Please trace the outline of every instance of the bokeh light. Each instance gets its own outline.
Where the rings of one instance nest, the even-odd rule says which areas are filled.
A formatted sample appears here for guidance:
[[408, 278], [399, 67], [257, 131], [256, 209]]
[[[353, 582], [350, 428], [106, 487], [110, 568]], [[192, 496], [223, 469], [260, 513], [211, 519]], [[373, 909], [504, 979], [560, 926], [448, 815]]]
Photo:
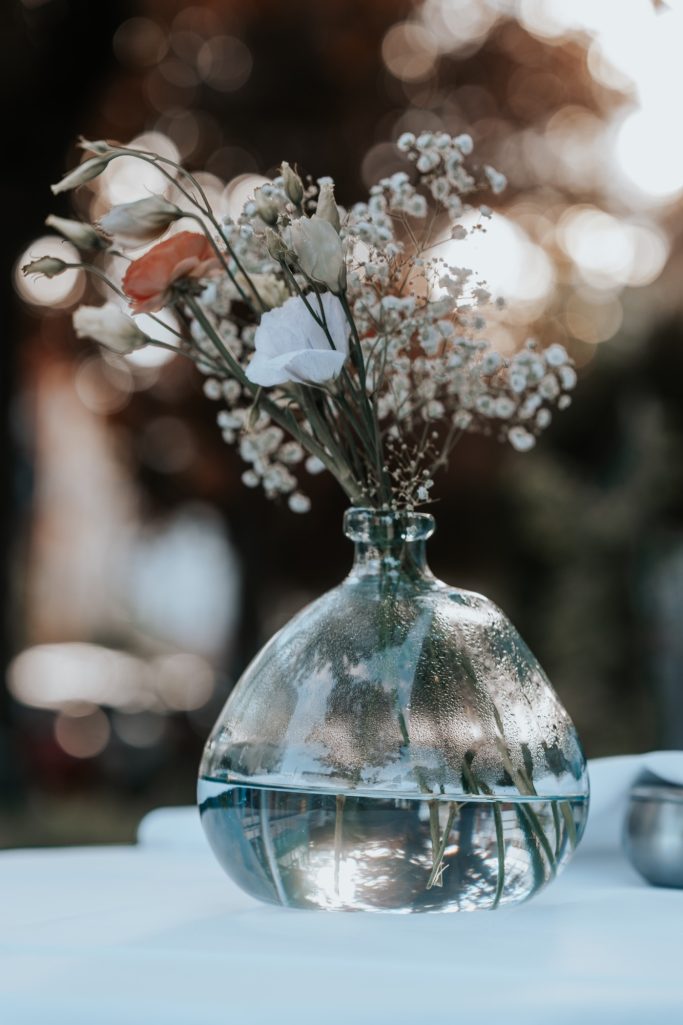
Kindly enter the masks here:
[[405, 81], [420, 81], [430, 76], [433, 71], [438, 54], [431, 35], [424, 27], [414, 22], [403, 22], [392, 26], [386, 34], [382, 43], [382, 57], [387, 68], [395, 77]]
[[551, 261], [541, 247], [532, 242], [524, 229], [510, 219], [494, 212], [492, 216], [482, 222], [483, 230], [471, 230], [480, 222], [477, 214], [469, 214], [462, 218], [462, 225], [471, 231], [466, 238], [458, 241], [448, 240], [437, 247], [434, 252], [456, 266], [465, 266], [473, 270], [477, 279], [483, 280], [495, 298], [504, 298], [511, 306], [520, 305], [525, 307], [524, 316], [529, 317], [541, 312], [552, 291], [554, 280], [554, 271]]
[[121, 63], [144, 67], [154, 65], [163, 59], [168, 49], [168, 35], [156, 21], [146, 17], [133, 17], [123, 22], [114, 34], [112, 44], [115, 55]]
[[268, 183], [269, 179], [262, 175], [247, 173], [236, 176], [227, 186], [225, 192], [225, 197], [227, 205], [227, 214], [234, 219], [238, 218], [246, 202], [253, 197], [255, 189], [264, 184]]
[[94, 705], [135, 709], [155, 707], [159, 703], [151, 684], [151, 677], [147, 663], [131, 654], [84, 642], [64, 642], [39, 645], [27, 649], [17, 655], [10, 666], [8, 674], [8, 689], [18, 701], [30, 707], [59, 711], [67, 709], [72, 705], [85, 702]]
[[656, 278], [665, 264], [668, 254], [668, 244], [662, 232], [654, 228], [622, 220], [592, 206], [584, 205], [569, 208], [559, 221], [558, 232], [560, 243], [575, 263], [583, 279], [595, 287], [611, 288], [647, 284]]
[[621, 326], [623, 319], [623, 310], [621, 302], [614, 294], [583, 289], [577, 289], [567, 300], [563, 319], [570, 336], [591, 345], [607, 341], [615, 335]]
[[76, 393], [86, 409], [98, 415], [109, 415], [121, 411], [127, 405], [134, 390], [134, 381], [132, 372], [124, 361], [120, 360], [115, 364], [106, 361], [96, 353], [82, 359], [75, 373], [74, 382]]
[[231, 92], [238, 89], [245, 84], [251, 73], [253, 62], [251, 53], [246, 45], [238, 38], [224, 35], [211, 38], [202, 43], [197, 54], [197, 66], [199, 74], [203, 81], [215, 90], [222, 92]]
[[73, 718], [103, 707], [115, 709], [132, 714], [144, 711], [161, 714], [167, 711], [189, 711], [201, 708], [210, 700], [214, 689], [215, 673], [209, 661], [195, 653], [175, 652], [146, 659], [121, 651], [81, 642], [37, 645], [20, 653], [11, 664], [8, 679], [9, 690], [21, 704], [34, 708], [54, 711]]
[[[150, 193], [166, 195], [173, 186], [159, 168], [150, 163], [146, 163], [135, 157], [120, 157], [113, 160], [100, 176], [93, 180], [92, 187], [105, 201], [107, 205], [125, 203], [148, 197]], [[170, 160], [179, 161], [180, 153], [174, 142], [167, 136], [158, 132], [146, 132], [132, 139], [129, 143], [130, 147], [148, 151]]]
[[54, 733], [55, 739], [64, 752], [72, 757], [85, 759], [97, 756], [106, 748], [110, 737], [110, 726], [106, 715], [100, 708], [86, 706], [79, 708], [78, 706], [58, 714], [54, 722]]

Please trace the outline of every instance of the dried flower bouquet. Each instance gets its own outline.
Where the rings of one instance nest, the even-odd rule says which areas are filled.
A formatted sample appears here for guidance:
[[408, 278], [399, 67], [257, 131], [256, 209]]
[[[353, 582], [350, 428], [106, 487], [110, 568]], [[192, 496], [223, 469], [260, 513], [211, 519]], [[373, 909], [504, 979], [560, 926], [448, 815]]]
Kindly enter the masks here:
[[[80, 143], [90, 156], [52, 189], [56, 193], [73, 189], [99, 175], [118, 157], [133, 157], [156, 166], [168, 181], [168, 196], [156, 195], [113, 207], [95, 226], [51, 216], [47, 222], [84, 253], [82, 264], [46, 256], [26, 266], [25, 272], [53, 275], [78, 265], [110, 283], [114, 299], [101, 307], [81, 306], [74, 314], [75, 331], [123, 354], [145, 345], [168, 345], [145, 334], [130, 315], [172, 309], [177, 317], [177, 351], [191, 358], [206, 377], [205, 394], [222, 404], [217, 420], [227, 443], [236, 444], [248, 467], [242, 477], [248, 487], [262, 486], [269, 497], [287, 496], [290, 509], [304, 513], [310, 506], [301, 474], [330, 470], [354, 505], [407, 511], [429, 500], [434, 478], [463, 432], [492, 433], [523, 453], [551, 420], [551, 407], [565, 408], [577, 377], [564, 348], [556, 343], [543, 350], [531, 341], [507, 361], [486, 341], [485, 309], [500, 306], [471, 271], [450, 263], [442, 255], [444, 239], [460, 241], [484, 229], [489, 207], [472, 207], [472, 197], [484, 188], [498, 194], [506, 185], [504, 176], [487, 165], [477, 175], [466, 166], [473, 147], [471, 137], [425, 132], [417, 137], [407, 132], [397, 141], [408, 168], [372, 185], [368, 199], [345, 209], [336, 203], [332, 178], [305, 181], [285, 162], [275, 180], [256, 189], [236, 220], [218, 218], [196, 176], [156, 153], [101, 141]], [[146, 252], [130, 261], [120, 284], [107, 276], [108, 256], [145, 245]]]

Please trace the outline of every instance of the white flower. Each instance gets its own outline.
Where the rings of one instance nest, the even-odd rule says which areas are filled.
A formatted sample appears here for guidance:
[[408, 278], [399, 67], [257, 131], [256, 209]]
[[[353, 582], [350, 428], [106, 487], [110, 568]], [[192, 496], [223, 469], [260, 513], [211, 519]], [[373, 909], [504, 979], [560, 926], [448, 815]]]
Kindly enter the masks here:
[[293, 222], [290, 230], [292, 247], [297, 257], [301, 270], [310, 279], [325, 285], [330, 291], [338, 293], [344, 289], [346, 284], [346, 268], [342, 243], [333, 225], [314, 214], [311, 218], [301, 217]]
[[495, 194], [499, 194], [504, 191], [507, 186], [507, 180], [506, 176], [489, 165], [484, 165], [484, 172], [493, 193]]
[[305, 465], [306, 471], [311, 475], [316, 475], [323, 472], [325, 469], [325, 465], [315, 456], [309, 456], [306, 460]]
[[112, 157], [123, 154], [126, 150], [118, 146], [111, 144], [105, 140], [89, 140], [79, 135], [78, 144], [79, 148], [87, 152], [93, 153], [100, 157], [105, 156]]
[[535, 446], [535, 437], [522, 426], [513, 426], [507, 433], [508, 439], [514, 448], [520, 452], [526, 452]]
[[416, 194], [407, 201], [405, 208], [410, 215], [418, 218], [422, 218], [426, 217], [428, 210], [427, 202], [424, 196]]
[[122, 354], [127, 354], [145, 345], [150, 340], [137, 326], [134, 321], [112, 302], [99, 307], [81, 306], [73, 314], [73, 324], [77, 336], [91, 338], [113, 351]]
[[158, 238], [169, 226], [173, 222], [184, 215], [178, 207], [159, 196], [150, 196], [140, 200], [115, 206], [99, 221], [101, 229], [124, 244], [140, 245]]
[[300, 492], [295, 492], [288, 497], [288, 504], [291, 511], [296, 513], [303, 514], [307, 513], [311, 507], [311, 503], [309, 498]]
[[439, 157], [437, 154], [428, 152], [423, 152], [416, 161], [416, 166], [418, 171], [423, 174], [427, 174], [438, 166], [439, 162]]
[[79, 249], [86, 250], [106, 248], [107, 244], [98, 234], [92, 226], [77, 220], [68, 219], [50, 215], [44, 220], [47, 226], [52, 227]]
[[295, 441], [290, 441], [282, 445], [278, 453], [278, 457], [280, 461], [287, 465], [292, 465], [300, 463], [305, 457], [304, 449]]
[[576, 386], [577, 380], [577, 374], [573, 367], [567, 365], [559, 366], [558, 372], [563, 389], [570, 390]]
[[514, 414], [517, 407], [515, 402], [507, 396], [500, 396], [495, 401], [495, 412], [498, 417], [502, 419], [510, 419]]
[[472, 138], [469, 134], [461, 134], [453, 139], [454, 145], [459, 149], [462, 154], [467, 155], [471, 154], [474, 146]]
[[[291, 382], [320, 384], [338, 376], [348, 355], [348, 326], [341, 303], [335, 296], [325, 293], [321, 298], [327, 329], [334, 343], [333, 349], [323, 328], [313, 317], [301, 297], [292, 297], [281, 306], [264, 314], [256, 332], [254, 342], [256, 351], [246, 371], [248, 379], [256, 384], [267, 387]], [[316, 314], [319, 310], [316, 299], [312, 295], [308, 300]]]
[[543, 398], [551, 400], [555, 398], [559, 395], [560, 389], [557, 379], [554, 374], [549, 373], [545, 375], [539, 384], [538, 389], [540, 394]]
[[558, 343], [554, 343], [545, 350], [544, 355], [548, 365], [554, 367], [558, 367], [569, 362], [568, 354], [564, 346]]
[[[94, 157], [83, 162], [76, 168], [67, 174], [57, 183], [51, 186], [51, 191], [56, 194], [75, 188], [95, 178], [108, 166], [111, 156], [105, 157]], [[117, 154], [113, 153], [112, 156]]]
[[497, 351], [493, 350], [486, 353], [483, 358], [481, 367], [483, 373], [489, 375], [494, 373], [501, 367], [502, 361], [500, 354]]
[[265, 193], [264, 188], [260, 188], [255, 191], [254, 196], [254, 201], [258, 215], [265, 224], [272, 227], [277, 223], [279, 212], [278, 206], [271, 196]]
[[415, 137], [413, 133], [409, 132], [404, 132], [399, 137], [397, 144], [398, 149], [402, 152], [407, 152], [415, 143]]
[[303, 183], [300, 177], [290, 166], [285, 160], [281, 165], [281, 174], [283, 181], [283, 185], [288, 198], [297, 206], [300, 206], [304, 196], [304, 190]]
[[340, 225], [340, 218], [339, 211], [334, 196], [334, 184], [325, 182], [320, 188], [318, 200], [316, 208], [316, 215], [324, 220], [328, 221], [335, 229], [339, 233]]
[[453, 423], [456, 428], [463, 430], [467, 429], [472, 421], [472, 414], [465, 410], [457, 410], [453, 417]]
[[22, 275], [27, 276], [30, 274], [40, 274], [46, 277], [51, 278], [59, 275], [69, 268], [69, 264], [59, 258], [47, 255], [39, 258], [27, 264], [22, 267]]

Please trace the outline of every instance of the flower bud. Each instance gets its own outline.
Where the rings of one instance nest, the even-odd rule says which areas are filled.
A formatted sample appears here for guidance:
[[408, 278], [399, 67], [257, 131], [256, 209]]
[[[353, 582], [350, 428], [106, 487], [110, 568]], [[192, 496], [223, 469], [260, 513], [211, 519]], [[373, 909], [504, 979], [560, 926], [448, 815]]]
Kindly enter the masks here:
[[75, 188], [97, 177], [107, 166], [115, 154], [109, 156], [97, 157], [91, 158], [83, 162], [77, 167], [62, 178], [61, 181], [51, 186], [51, 190], [55, 195]]
[[323, 284], [333, 293], [340, 293], [346, 286], [346, 267], [342, 242], [331, 223], [314, 214], [311, 218], [302, 217], [293, 222], [290, 228], [291, 243], [301, 270], [310, 280]]
[[325, 181], [320, 188], [316, 211], [316, 215], [329, 223], [334, 227], [335, 231], [339, 232], [340, 226], [340, 218], [339, 211], [334, 196], [334, 184]]
[[46, 225], [53, 228], [79, 249], [84, 251], [107, 248], [107, 244], [92, 226], [80, 221], [58, 217], [50, 214], [45, 221]]
[[290, 166], [287, 162], [282, 162], [281, 167], [281, 172], [284, 188], [287, 195], [291, 202], [296, 206], [300, 206], [304, 196], [304, 188], [303, 183], [300, 177]]
[[270, 256], [274, 259], [279, 261], [285, 258], [289, 251], [285, 242], [279, 234], [271, 228], [266, 228], [264, 235], [266, 248]]
[[150, 340], [137, 326], [132, 318], [128, 316], [114, 303], [107, 303], [100, 307], [82, 306], [75, 311], [72, 318], [76, 336], [90, 338], [119, 354], [127, 354], [145, 345]]
[[106, 155], [113, 156], [121, 151], [121, 147], [112, 145], [104, 140], [98, 140], [94, 141], [88, 140], [81, 136], [78, 141], [78, 146], [85, 151], [93, 153], [99, 156], [104, 156]]
[[279, 212], [277, 204], [268, 196], [264, 194], [262, 189], [257, 189], [254, 194], [254, 202], [258, 215], [265, 224], [272, 227], [277, 223]]
[[115, 206], [100, 220], [99, 227], [122, 244], [139, 245], [155, 240], [175, 221], [183, 216], [183, 211], [160, 196], [151, 196], [140, 200]]
[[26, 276], [33, 274], [40, 274], [46, 277], [51, 278], [59, 275], [69, 268], [70, 265], [58, 258], [50, 256], [43, 256], [22, 267], [22, 273]]

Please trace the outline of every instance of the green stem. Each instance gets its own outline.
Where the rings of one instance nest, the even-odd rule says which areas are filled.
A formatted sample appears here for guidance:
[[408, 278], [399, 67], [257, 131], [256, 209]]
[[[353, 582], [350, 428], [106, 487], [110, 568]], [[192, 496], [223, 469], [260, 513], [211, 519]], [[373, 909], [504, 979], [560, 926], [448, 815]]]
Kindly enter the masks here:
[[505, 877], [505, 844], [501, 810], [498, 802], [494, 802], [493, 807], [496, 835], [497, 856], [498, 866], [496, 888], [492, 910], [497, 907], [503, 894]]
[[345, 293], [343, 291], [338, 297], [342, 305], [347, 320], [351, 329], [352, 344], [359, 377], [361, 410], [366, 420], [369, 432], [374, 439], [374, 461], [378, 479], [379, 496], [385, 505], [390, 505], [392, 492], [390, 479], [384, 465], [384, 457], [381, 439], [381, 435], [375, 407], [370, 400], [367, 390], [366, 370], [363, 356], [362, 345], [355, 321]]
[[[336, 478], [351, 501], [358, 503], [362, 498], [362, 491], [353, 479], [347, 467], [338, 464], [325, 448], [311, 435], [301, 430], [295, 418], [282, 409], [274, 402], [261, 393], [258, 400], [259, 404], [272, 420], [293, 436], [309, 453], [316, 456]], [[185, 294], [183, 298], [197, 321], [219, 350], [231, 374], [249, 392], [256, 397], [261, 387], [250, 381], [243, 369], [229, 350], [199, 305], [191, 295]]]
[[335, 893], [339, 896], [339, 886], [340, 866], [342, 855], [343, 827], [343, 816], [346, 798], [344, 795], [337, 795], [335, 799], [335, 822], [334, 845], [335, 857], [334, 880]]
[[559, 806], [562, 817], [563, 817], [571, 847], [574, 849], [577, 844], [577, 840], [576, 825], [570, 803], [566, 801], [562, 801]]
[[[427, 890], [435, 886], [443, 886], [443, 858], [453, 824], [459, 812], [459, 805], [455, 802], [449, 802], [449, 810], [447, 820], [442, 835], [434, 845], [434, 830], [432, 834], [432, 869], [426, 885]], [[435, 820], [436, 824], [436, 837], [439, 838], [438, 801], [433, 800], [428, 802], [430, 810], [430, 825], [432, 821], [432, 807], [436, 806]]]

